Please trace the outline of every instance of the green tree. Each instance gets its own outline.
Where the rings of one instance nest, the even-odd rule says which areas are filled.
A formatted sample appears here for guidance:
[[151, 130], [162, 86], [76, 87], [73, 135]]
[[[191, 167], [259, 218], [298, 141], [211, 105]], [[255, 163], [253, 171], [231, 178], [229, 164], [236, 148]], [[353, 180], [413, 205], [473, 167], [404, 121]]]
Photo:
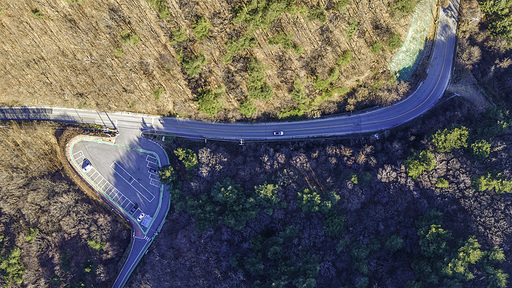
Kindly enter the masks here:
[[253, 103], [250, 99], [247, 99], [240, 103], [239, 110], [239, 112], [247, 117], [251, 117], [253, 114], [257, 112], [257, 110]]
[[508, 193], [512, 193], [512, 180], [508, 180], [504, 179], [502, 174], [500, 172], [493, 177], [489, 172], [487, 175], [483, 175], [473, 180], [473, 185], [477, 191], [481, 191], [492, 190], [494, 189], [497, 194]]
[[206, 62], [206, 60], [202, 52], [198, 52], [200, 53], [198, 55], [186, 56], [179, 56], [180, 59], [181, 57], [181, 63], [183, 68], [189, 77], [193, 77], [198, 76], [203, 66]]
[[315, 6], [308, 8], [308, 11], [307, 18], [309, 21], [318, 20], [323, 23], [326, 22], [327, 18], [325, 11], [321, 5], [321, 2], [319, 1], [316, 6]]
[[388, 41], [388, 46], [390, 50], [395, 50], [401, 47], [402, 45], [401, 35], [398, 33], [393, 33], [389, 40]]
[[211, 23], [207, 21], [205, 17], [201, 16], [196, 19], [196, 22], [192, 25], [193, 31], [197, 39], [200, 41], [207, 37], [210, 33], [210, 29], [212, 25]]
[[467, 141], [469, 134], [469, 130], [463, 126], [459, 128], [454, 128], [449, 130], [447, 129], [437, 131], [431, 138], [432, 143], [436, 148], [437, 152], [450, 152], [455, 149], [462, 148], [467, 148]]
[[449, 183], [446, 179], [442, 178], [441, 179], [440, 177], [436, 183], [436, 187], [439, 188], [445, 188], [449, 187]]
[[344, 50], [341, 54], [336, 64], [340, 67], [342, 67], [350, 63], [352, 59], [353, 55], [352, 51], [346, 50]]
[[395, 252], [403, 248], [403, 246], [404, 240], [398, 235], [394, 234], [390, 236], [385, 243], [385, 248], [392, 252]]
[[169, 165], [168, 165], [161, 167], [159, 171], [160, 181], [165, 184], [173, 184], [177, 179], [177, 175], [173, 167]]
[[186, 30], [183, 28], [178, 28], [172, 31], [172, 43], [175, 44], [186, 41], [188, 41], [188, 38], [186, 34]]
[[256, 216], [257, 211], [255, 205], [255, 200], [249, 196], [247, 192], [242, 189], [240, 185], [239, 185], [229, 178], [225, 178], [222, 182], [217, 182], [212, 189], [210, 194], [217, 207], [218, 215], [219, 219], [226, 225], [238, 230], [242, 229], [246, 224], [247, 220]]
[[265, 80], [265, 74], [264, 76], [265, 67], [255, 58], [251, 58], [248, 64], [248, 75], [247, 86], [249, 97], [257, 99], [268, 100], [274, 96], [274, 92], [272, 88]]
[[102, 250], [106, 243], [101, 241], [102, 240], [90, 238], [87, 241], [88, 245], [93, 249], [97, 251], [98, 251]]
[[435, 168], [436, 162], [433, 153], [427, 150], [425, 150], [418, 153], [417, 151], [410, 157], [405, 161], [405, 165], [407, 170], [407, 174], [414, 179], [416, 179], [425, 171], [430, 172]]
[[195, 100], [195, 103], [199, 105], [199, 111], [200, 111], [209, 115], [213, 117], [222, 107], [219, 101], [218, 100], [219, 94], [210, 89], [203, 89], [198, 92], [198, 93]]
[[38, 19], [42, 19], [44, 18], [44, 14], [37, 8], [35, 8], [31, 10], [33, 16]]
[[127, 44], [131, 44], [135, 46], [137, 46], [140, 40], [140, 38], [137, 34], [133, 33], [128, 30], [123, 30], [119, 36], [122, 43]]
[[382, 49], [382, 43], [379, 41], [377, 41], [372, 44], [370, 48], [370, 52], [373, 54], [378, 54]]
[[490, 154], [491, 146], [492, 145], [485, 140], [481, 139], [482, 140], [478, 140], [471, 144], [471, 151], [474, 156], [481, 161], [486, 159]]
[[177, 148], [174, 152], [174, 153], [178, 158], [181, 162], [182, 161], [185, 166], [186, 170], [191, 170], [198, 166], [198, 160], [197, 155], [193, 150], [185, 148]]
[[345, 226], [345, 218], [344, 216], [339, 214], [332, 210], [331, 210], [324, 216], [323, 223], [324, 228], [326, 235], [331, 236], [337, 236], [341, 235]]
[[170, 12], [169, 12], [167, 4], [165, 0], [147, 0], [157, 11], [158, 12], [160, 17], [165, 20], [168, 20], [170, 16]]
[[333, 192], [328, 193], [321, 196], [319, 191], [316, 188], [312, 189], [307, 188], [298, 191], [297, 198], [297, 205], [305, 212], [314, 212], [321, 211], [327, 213], [335, 203], [341, 198]]

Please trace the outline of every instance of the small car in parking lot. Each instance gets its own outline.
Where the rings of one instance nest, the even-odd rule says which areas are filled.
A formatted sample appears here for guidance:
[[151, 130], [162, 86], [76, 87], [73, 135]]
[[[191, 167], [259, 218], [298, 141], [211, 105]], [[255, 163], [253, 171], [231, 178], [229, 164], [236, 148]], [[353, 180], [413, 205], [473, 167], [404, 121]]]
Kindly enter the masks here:
[[284, 132], [282, 131], [274, 131], [273, 134], [275, 136], [283, 136], [284, 134]]
[[90, 160], [89, 160], [86, 158], [84, 158], [82, 165], [82, 169], [84, 173], [85, 173], [89, 172], [92, 168], [92, 164], [91, 164]]
[[134, 203], [136, 204], [131, 208], [129, 212], [131, 216], [132, 214], [133, 216], [133, 214], [138, 208], [139, 207], [138, 203]]
[[140, 222], [144, 219], [145, 215], [146, 217], [145, 213], [142, 213], [138, 216], [137, 221]]
[[151, 167], [150, 169], [149, 167], [149, 173], [157, 174], [157, 170], [156, 169]]

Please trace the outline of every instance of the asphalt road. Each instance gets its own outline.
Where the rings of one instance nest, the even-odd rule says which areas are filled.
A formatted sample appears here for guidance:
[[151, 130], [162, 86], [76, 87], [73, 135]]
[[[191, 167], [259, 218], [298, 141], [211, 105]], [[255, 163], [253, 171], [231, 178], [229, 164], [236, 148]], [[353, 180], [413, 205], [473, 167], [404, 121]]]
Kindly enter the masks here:
[[[63, 121], [96, 124], [119, 129], [120, 133], [116, 143], [135, 148], [140, 148], [156, 152], [164, 165], [169, 164], [164, 150], [154, 143], [140, 137], [141, 131], [152, 131], [199, 139], [217, 139], [234, 141], [247, 140], [281, 140], [333, 136], [381, 131], [395, 127], [420, 116], [433, 107], [443, 95], [450, 80], [454, 58], [456, 39], [456, 27], [460, 0], [452, 0], [448, 8], [440, 8], [436, 40], [426, 78], [417, 90], [406, 99], [392, 106], [377, 109], [359, 114], [328, 117], [310, 120], [291, 122], [274, 122], [253, 124], [233, 123], [216, 123], [129, 113], [109, 113], [78, 109], [43, 107], [0, 107], [0, 120], [36, 120]], [[113, 287], [122, 287], [152, 241], [161, 227], [169, 209], [169, 193], [162, 193], [162, 206], [147, 234], [143, 237], [134, 234], [130, 254]], [[273, 131], [284, 131], [284, 136], [274, 136]]]

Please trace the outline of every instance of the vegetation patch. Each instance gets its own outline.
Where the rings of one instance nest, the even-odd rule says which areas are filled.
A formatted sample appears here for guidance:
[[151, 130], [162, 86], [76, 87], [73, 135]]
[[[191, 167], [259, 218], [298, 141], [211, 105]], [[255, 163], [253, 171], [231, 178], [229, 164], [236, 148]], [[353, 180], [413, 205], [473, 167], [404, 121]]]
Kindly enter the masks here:
[[469, 134], [469, 130], [465, 127], [459, 127], [461, 128], [446, 129], [437, 131], [433, 136], [432, 134], [431, 140], [437, 151], [442, 153], [446, 152], [450, 152], [455, 149], [463, 148], [467, 148], [467, 141]]
[[471, 151], [472, 153], [475, 157], [476, 158], [481, 161], [485, 160], [490, 154], [491, 148], [491, 144], [485, 140], [481, 139], [480, 139], [471, 144]]
[[37, 8], [35, 8], [31, 10], [33, 16], [38, 19], [42, 19], [44, 18], [44, 14]]
[[498, 194], [507, 193], [512, 193], [512, 180], [504, 179], [503, 175], [500, 173], [494, 176], [489, 173], [486, 175], [481, 176], [474, 179], [473, 184], [476, 190], [480, 191], [484, 191], [493, 190]]
[[405, 165], [407, 170], [407, 174], [414, 179], [416, 179], [424, 172], [428, 172], [432, 171], [435, 167], [436, 163], [433, 153], [427, 150], [420, 151], [422, 152], [415, 151], [413, 155], [408, 158], [405, 162]]
[[216, 112], [222, 109], [222, 107], [218, 99], [219, 95], [221, 94], [217, 93], [210, 89], [203, 89], [201, 90], [200, 90], [196, 97], [195, 102], [195, 103], [199, 105], [199, 111], [200, 111], [207, 114], [211, 116], [215, 116]]
[[253, 114], [257, 112], [257, 108], [255, 107], [253, 103], [250, 99], [247, 99], [240, 103], [239, 110], [239, 112], [243, 115], [247, 117], [251, 117]]
[[393, 33], [389, 40], [388, 41], [388, 47], [390, 50], [394, 50], [398, 49], [403, 46], [402, 45], [401, 35], [398, 33]]
[[392, 11], [397, 18], [401, 18], [412, 13], [419, 2], [419, 0], [395, 0], [390, 6]]
[[167, 4], [165, 0], [147, 0], [156, 10], [159, 14], [160, 17], [165, 20], [168, 20], [170, 16], [170, 12], [169, 12]]
[[509, 44], [512, 40], [512, 14], [510, 10], [511, 2], [509, 1], [480, 0], [479, 0], [481, 11], [491, 20], [488, 29], [491, 34], [495, 36], [503, 38], [509, 41]]
[[370, 48], [370, 52], [373, 54], [378, 54], [382, 49], [382, 43], [378, 41], [374, 43], [373, 43]]
[[98, 251], [102, 250], [106, 243], [101, 241], [102, 240], [91, 238], [90, 237], [87, 241], [88, 245], [94, 250]]
[[188, 41], [188, 38], [186, 34], [186, 30], [183, 28], [177, 28], [172, 31], [172, 38], [171, 42], [174, 44], [176, 44], [182, 42]]
[[178, 59], [180, 60], [182, 67], [189, 77], [193, 77], [198, 76], [204, 64], [206, 64], [206, 59], [201, 51], [199, 54], [190, 56], [188, 56], [178, 55]]
[[119, 36], [122, 43], [127, 44], [131, 44], [137, 46], [140, 40], [140, 38], [137, 34], [133, 33], [128, 30], [123, 30]]
[[212, 25], [210, 22], [208, 22], [204, 16], [199, 16], [201, 17], [197, 17], [196, 21], [192, 26], [194, 34], [199, 41], [201, 41], [207, 37], [210, 33], [210, 29]]
[[274, 95], [272, 87], [265, 81], [265, 66], [259, 62], [256, 58], [251, 58], [248, 64], [248, 72], [247, 87], [250, 99], [251, 98], [265, 100], [271, 99]]
[[157, 88], [153, 91], [153, 95], [155, 99], [155, 100], [159, 100], [161, 95], [165, 90], [163, 87], [159, 87]]
[[327, 17], [325, 11], [321, 5], [321, 2], [319, 1], [316, 6], [315, 6], [308, 8], [307, 19], [310, 21], [317, 20], [323, 23], [327, 21]]
[[283, 49], [288, 50], [293, 50], [296, 54], [300, 54], [303, 50], [303, 47], [296, 44], [292, 41], [293, 35], [288, 35], [284, 33], [279, 33], [279, 34], [275, 36], [270, 38], [267, 40], [269, 45], [280, 45]]

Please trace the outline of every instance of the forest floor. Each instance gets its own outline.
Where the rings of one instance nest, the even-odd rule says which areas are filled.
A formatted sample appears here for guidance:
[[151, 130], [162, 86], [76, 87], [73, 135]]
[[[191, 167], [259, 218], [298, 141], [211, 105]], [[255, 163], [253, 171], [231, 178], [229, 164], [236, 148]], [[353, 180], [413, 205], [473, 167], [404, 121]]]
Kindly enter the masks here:
[[110, 287], [120, 269], [119, 262], [130, 241], [130, 229], [121, 217], [111, 212], [110, 208], [85, 184], [77, 177], [64, 156], [64, 148], [70, 138], [86, 130], [70, 128], [56, 124], [24, 122], [20, 124], [15, 122], [3, 122], [0, 131], [1, 138], [0, 149], [0, 260], [11, 259], [14, 251], [20, 250], [19, 260], [10, 262], [8, 266], [0, 268], [1, 273], [0, 284], [14, 287]]

